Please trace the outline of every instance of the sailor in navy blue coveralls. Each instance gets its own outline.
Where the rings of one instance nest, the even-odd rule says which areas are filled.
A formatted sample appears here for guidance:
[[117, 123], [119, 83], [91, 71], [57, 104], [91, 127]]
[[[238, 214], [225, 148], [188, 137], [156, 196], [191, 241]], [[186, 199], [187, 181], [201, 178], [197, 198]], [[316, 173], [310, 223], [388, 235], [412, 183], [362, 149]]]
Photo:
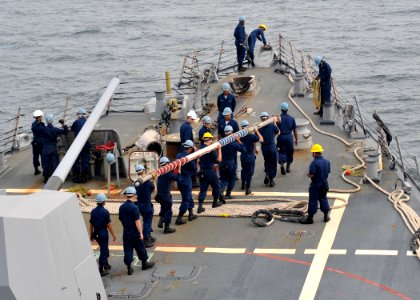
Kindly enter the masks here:
[[[82, 183], [86, 182], [86, 176], [88, 175], [89, 171], [90, 147], [89, 141], [87, 141], [83, 147], [79, 155], [74, 163], [72, 170], [73, 176], [73, 182]], [[77, 112], [78, 119], [72, 123], [71, 129], [74, 133], [75, 139], [79, 133], [86, 122], [86, 111], [81, 107]]]
[[235, 40], [235, 44], [237, 51], [238, 70], [240, 71], [244, 71], [246, 69], [244, 68], [243, 67], [243, 61], [245, 57], [246, 52], [246, 48], [245, 41], [246, 43], [246, 38], [245, 25], [244, 27], [245, 21], [245, 17], [241, 16], [239, 19], [239, 22], [235, 29], [234, 34]]
[[109, 230], [115, 242], [116, 237], [112, 227], [111, 222], [109, 211], [104, 207], [106, 199], [106, 196], [103, 194], [98, 194], [96, 198], [97, 203], [97, 207], [92, 210], [89, 222], [90, 222], [90, 232], [91, 240], [96, 240], [100, 247], [99, 266], [99, 271], [102, 276], [107, 275], [111, 267], [108, 262], [109, 253], [109, 249], [108, 245], [109, 239], [108, 230]]
[[42, 158], [44, 182], [45, 183], [47, 182], [49, 177], [53, 174], [59, 163], [59, 160], [57, 150], [57, 139], [59, 135], [66, 135], [68, 131], [68, 127], [62, 123], [62, 128], [57, 128], [52, 125], [53, 119], [53, 115], [47, 114], [45, 118], [47, 126], [43, 127], [42, 131], [43, 141], [44, 142], [43, 149]]
[[256, 42], [257, 39], [263, 42], [264, 45], [267, 45], [266, 40], [264, 35], [264, 31], [265, 31], [264, 27], [260, 26], [259, 28], [254, 30], [249, 34], [248, 41], [248, 51], [250, 60], [253, 67], [255, 66], [254, 61], [254, 50]]
[[[288, 105], [285, 101], [281, 105], [281, 112], [282, 110], [281, 118], [281, 122], [277, 122], [277, 125], [280, 130], [280, 134], [277, 138], [278, 162], [281, 168], [281, 174], [284, 175], [290, 172], [290, 166], [293, 161], [294, 149], [294, 144], [298, 144], [298, 136], [296, 127], [296, 123], [294, 118], [288, 114]], [[283, 166], [286, 162], [286, 168]], [[292, 131], [294, 135], [293, 139]]]
[[211, 133], [212, 131], [212, 119], [208, 116], [204, 116], [202, 122], [203, 120], [203, 125], [200, 129], [198, 133], [198, 138], [200, 141], [202, 146], [203, 144], [203, 136], [206, 132]]
[[323, 105], [326, 103], [330, 103], [331, 101], [331, 76], [332, 70], [329, 64], [323, 60], [321, 58], [321, 60], [319, 64], [319, 71], [318, 75], [315, 79], [320, 79], [321, 101], [321, 105], [319, 111], [315, 113], [321, 117], [323, 116]]
[[134, 203], [135, 188], [131, 187], [127, 187], [124, 193], [128, 199], [119, 207], [119, 219], [123, 226], [123, 238], [124, 258], [124, 262], [127, 266], [128, 271], [128, 275], [131, 275], [134, 271], [131, 265], [133, 258], [133, 248], [136, 252], [139, 260], [142, 261], [142, 270], [148, 269], [154, 266], [154, 262], [148, 262], [148, 255], [143, 240], [142, 226], [140, 220], [140, 213], [138, 207]]
[[[197, 218], [193, 213], [194, 204], [192, 194], [192, 182], [191, 177], [196, 175], [196, 160], [192, 160], [182, 166], [181, 171], [181, 182], [179, 185], [179, 189], [181, 193], [181, 204], [179, 210], [179, 214], [175, 223], [176, 225], [181, 225], [186, 223], [182, 218], [188, 209], [189, 213], [188, 220], [191, 221]], [[176, 155], [176, 158], [179, 159], [184, 157], [192, 153], [194, 145], [191, 140], [188, 140], [183, 144], [184, 150]]]
[[[158, 177], [157, 182], [157, 187], [158, 193], [156, 197], [158, 202], [160, 202], [161, 208], [160, 217], [158, 225], [159, 229], [164, 227], [164, 234], [168, 234], [172, 233], [176, 231], [175, 229], [170, 227], [171, 222], [173, 213], [172, 208], [173, 201], [172, 200], [171, 189], [171, 185], [172, 181], [176, 181], [178, 185], [182, 183], [181, 182], [180, 167], [176, 175], [173, 171], [164, 174]], [[160, 162], [160, 167], [164, 166], [171, 161], [166, 157], [161, 157]]]
[[[263, 138], [263, 142], [261, 144], [261, 148], [264, 159], [264, 171], [266, 174], [264, 181], [264, 184], [268, 185], [272, 188], [275, 184], [274, 179], [277, 173], [277, 152], [275, 142], [275, 138], [279, 131], [278, 127], [275, 124], [271, 123], [266, 126], [259, 129], [259, 131]], [[268, 113], [264, 112], [260, 116], [261, 120], [264, 121], [268, 119]]]
[[[252, 134], [250, 133], [241, 139], [241, 143], [242, 142], [246, 149], [246, 153], [241, 153], [240, 157], [241, 163], [241, 176], [242, 184], [241, 188], [242, 190], [246, 189], [245, 195], [248, 195], [252, 193], [251, 188], [250, 190], [251, 183], [255, 168], [256, 155], [259, 153], [256, 147], [256, 143], [260, 141], [262, 143], [263, 139], [259, 132], [257, 127], [255, 127], [256, 134]], [[249, 122], [246, 120], [242, 120], [241, 125], [242, 129], [246, 129], [249, 125]]]
[[[152, 180], [148, 180], [142, 184], [137, 180], [134, 184], [136, 191], [137, 197], [137, 201], [136, 203], [139, 208], [140, 213], [143, 219], [143, 229], [144, 241], [146, 248], [153, 247], [154, 243], [156, 240], [151, 234], [152, 231], [153, 233], [152, 224], [154, 209], [151, 200], [152, 194], [155, 189], [155, 186]], [[136, 165], [136, 171], [139, 176], [145, 175], [145, 169], [143, 165]]]
[[327, 193], [329, 189], [328, 184], [328, 176], [330, 172], [330, 162], [322, 156], [323, 148], [318, 144], [313, 145], [311, 152], [314, 158], [315, 159], [311, 162], [307, 176], [311, 178], [311, 182], [309, 188], [309, 195], [308, 214], [307, 218], [301, 221], [302, 224], [313, 224], [313, 217], [316, 213], [318, 208], [318, 201], [320, 205], [320, 209], [324, 214], [324, 222], [328, 222], [330, 219], [329, 214], [330, 208], [327, 197]]
[[33, 157], [34, 175], [37, 175], [41, 173], [39, 169], [40, 163], [39, 158], [41, 158], [41, 163], [42, 161], [43, 138], [43, 136], [42, 132], [45, 125], [42, 121], [43, 113], [38, 110], [34, 112], [34, 116], [35, 120], [32, 124], [31, 129], [33, 134], [32, 149]]
[[[221, 146], [220, 143], [218, 149], [205, 154], [200, 157], [199, 162], [200, 170], [199, 174], [200, 180], [200, 192], [198, 198], [198, 208], [197, 212], [201, 213], [205, 211], [203, 204], [208, 190], [209, 184], [212, 188], [213, 201], [212, 206], [214, 208], [220, 206], [219, 198], [221, 197], [220, 188], [219, 178], [214, 168], [214, 166], [220, 162], [222, 158]], [[206, 133], [203, 137], [204, 144], [201, 147], [202, 149], [212, 144], [213, 137], [210, 133]], [[224, 200], [222, 196], [222, 201]]]
[[[222, 160], [219, 165], [220, 171], [220, 182], [221, 194], [226, 190], [225, 199], [234, 199], [231, 195], [231, 191], [233, 190], [236, 180], [236, 175], [237, 165], [236, 161], [237, 157], [237, 152], [245, 153], [246, 149], [245, 147], [237, 136], [235, 136], [235, 141], [232, 142], [222, 147]], [[226, 126], [224, 130], [227, 136], [233, 134], [233, 130], [231, 126]]]
[[223, 84], [223, 92], [219, 95], [217, 99], [218, 117], [218, 123], [223, 122], [224, 118], [223, 112], [226, 107], [230, 108], [232, 112], [231, 114], [231, 118], [233, 118], [233, 112], [235, 111], [236, 105], [236, 99], [234, 95], [230, 93], [230, 86], [227, 82]]

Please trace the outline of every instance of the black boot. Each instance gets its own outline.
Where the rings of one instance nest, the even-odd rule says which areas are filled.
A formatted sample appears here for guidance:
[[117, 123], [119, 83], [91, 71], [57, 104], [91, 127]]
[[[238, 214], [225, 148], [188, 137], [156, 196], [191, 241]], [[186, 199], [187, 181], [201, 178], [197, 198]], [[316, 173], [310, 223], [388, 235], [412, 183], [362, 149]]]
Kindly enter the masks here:
[[197, 215], [194, 215], [193, 210], [194, 209], [189, 208], [191, 209], [188, 209], [189, 212], [188, 221], [192, 221], [196, 219], [197, 219]]
[[34, 175], [42, 174], [41, 173], [41, 171], [37, 168], [39, 167], [35, 167]]
[[144, 243], [146, 248], [150, 248], [154, 246], [154, 244], [152, 240], [151, 241], [150, 236], [144, 238]]
[[269, 178], [267, 174], [265, 175], [264, 184], [267, 185], [268, 185], [269, 181]]
[[165, 223], [164, 234], [168, 234], [176, 232], [176, 229], [172, 228], [171, 226], [170, 228], [170, 223]]
[[275, 183], [272, 177], [271, 179], [270, 177], [269, 182], [269, 187], [274, 187], [275, 185]]
[[223, 194], [223, 193], [222, 191], [219, 197], [219, 200], [221, 204], [226, 204], [225, 197]]
[[105, 270], [104, 267], [100, 267], [102, 268], [99, 268], [100, 275], [101, 277], [105, 276], [109, 274], [108, 270]]
[[282, 175], [286, 175], [286, 172], [283, 164], [281, 164], [281, 173]]
[[290, 173], [290, 167], [291, 163], [287, 163], [286, 168], [286, 172], [289, 173]]
[[159, 228], [163, 228], [163, 217], [161, 216], [160, 215], [157, 227]]
[[250, 189], [250, 185], [248, 185], [247, 184], [246, 189], [245, 195], [248, 195], [252, 193], [252, 191]]
[[330, 221], [331, 218], [330, 218], [329, 214], [330, 210], [326, 212], [324, 212], [324, 222], [326, 222]]
[[245, 183], [242, 179], [241, 186], [241, 190], [245, 190]]
[[221, 206], [222, 204], [223, 203], [219, 202], [217, 197], [213, 197], [212, 209], [213, 208], [215, 208]]
[[182, 218], [184, 214], [185, 213], [182, 213], [180, 212], [175, 222], [176, 225], [181, 225], [186, 224], [186, 221], [182, 219]]
[[128, 275], [132, 275], [134, 271], [134, 270], [131, 266], [127, 266], [127, 273]]
[[308, 214], [308, 216], [304, 219], [300, 220], [300, 223], [303, 224], [313, 224], [314, 220], [313, 222], [313, 216], [312, 214]]
[[44, 178], [43, 183], [47, 183], [47, 182], [49, 178], [49, 176], [44, 176]]
[[111, 270], [111, 265], [107, 264], [104, 266], [104, 270], [108, 271]]
[[197, 213], [199, 214], [205, 211], [205, 208], [203, 207], [203, 203], [199, 203], [198, 206]]
[[146, 270], [152, 268], [155, 264], [155, 262], [142, 261], [142, 270]]
[[156, 242], [157, 239], [151, 235], [149, 237], [150, 239], [153, 243]]
[[226, 191], [225, 199], [234, 199], [233, 195], [232, 197], [231, 195], [231, 191]]

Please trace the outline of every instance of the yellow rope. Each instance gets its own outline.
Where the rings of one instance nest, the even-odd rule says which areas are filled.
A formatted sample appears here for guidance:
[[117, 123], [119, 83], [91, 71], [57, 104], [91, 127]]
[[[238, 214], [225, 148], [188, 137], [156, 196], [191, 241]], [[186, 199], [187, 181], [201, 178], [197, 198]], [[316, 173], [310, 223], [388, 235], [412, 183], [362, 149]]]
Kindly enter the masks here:
[[320, 86], [320, 80], [314, 80], [312, 84], [313, 96], [313, 102], [316, 109], [319, 109], [321, 105], [321, 101]]

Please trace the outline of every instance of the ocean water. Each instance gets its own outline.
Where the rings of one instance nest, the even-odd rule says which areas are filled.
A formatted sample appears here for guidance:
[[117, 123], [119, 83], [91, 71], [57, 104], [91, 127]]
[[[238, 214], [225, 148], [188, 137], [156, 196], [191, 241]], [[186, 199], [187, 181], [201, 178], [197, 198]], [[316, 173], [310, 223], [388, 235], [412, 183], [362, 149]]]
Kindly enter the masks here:
[[[418, 114], [420, 107], [420, 38], [420, 2], [415, 0], [351, 1], [336, 0], [312, 1], [255, 1], [227, 2], [219, 0], [156, 1], [92, 1], [0, 0], [0, 62], [1, 66], [0, 79], [1, 102], [0, 111], [0, 124], [14, 116], [20, 106], [22, 110], [22, 124], [32, 122], [30, 112], [41, 107], [46, 111], [65, 107], [66, 97], [71, 96], [70, 105], [91, 105], [98, 97], [111, 78], [117, 75], [124, 81], [131, 82], [139, 94], [139, 101], [152, 95], [153, 90], [164, 88], [164, 71], [170, 71], [174, 80], [179, 76], [183, 55], [194, 49], [212, 47], [224, 40], [230, 40], [239, 15], [245, 15], [247, 32], [257, 27], [259, 23], [265, 23], [268, 28], [265, 37], [274, 44], [279, 33], [292, 40], [296, 46], [313, 55], [322, 54], [333, 68], [333, 75], [338, 85], [351, 95], [355, 95], [363, 108], [363, 114], [371, 114], [375, 109], [394, 134], [398, 135], [405, 148], [413, 155], [420, 155], [420, 124]], [[117, 101], [114, 105], [122, 107], [138, 104]], [[69, 110], [68, 115], [75, 114]]]

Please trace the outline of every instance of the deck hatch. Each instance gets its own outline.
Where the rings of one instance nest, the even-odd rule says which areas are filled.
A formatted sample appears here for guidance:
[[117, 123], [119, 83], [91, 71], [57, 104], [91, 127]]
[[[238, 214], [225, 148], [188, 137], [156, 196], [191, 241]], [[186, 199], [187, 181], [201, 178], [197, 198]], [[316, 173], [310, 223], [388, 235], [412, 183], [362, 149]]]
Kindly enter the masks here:
[[198, 277], [201, 268], [196, 266], [174, 265], [170, 265], [166, 266], [158, 266], [154, 271], [152, 275], [155, 278], [161, 279], [178, 280], [192, 280]]
[[315, 232], [311, 230], [291, 230], [293, 231], [289, 231], [287, 235], [293, 238], [309, 238], [315, 235]]

